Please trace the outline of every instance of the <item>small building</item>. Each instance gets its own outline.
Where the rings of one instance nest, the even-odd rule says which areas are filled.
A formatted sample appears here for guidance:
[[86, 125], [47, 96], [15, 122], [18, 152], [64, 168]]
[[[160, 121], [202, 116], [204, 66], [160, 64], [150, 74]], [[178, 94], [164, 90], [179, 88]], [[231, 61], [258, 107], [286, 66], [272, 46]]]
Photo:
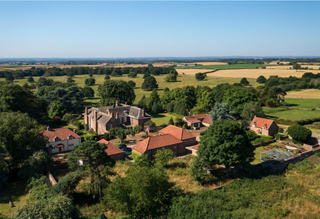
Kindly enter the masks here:
[[176, 156], [183, 155], [187, 152], [184, 145], [182, 141], [169, 134], [164, 134], [162, 135], [156, 136], [152, 136], [137, 143], [133, 148], [133, 152], [136, 152], [140, 154], [146, 154], [148, 155], [148, 159], [154, 159], [154, 155], [156, 154], [158, 149], [164, 148], [172, 150], [173, 152]]
[[194, 129], [198, 129], [202, 126], [209, 127], [212, 123], [212, 121], [209, 115], [207, 114], [198, 114], [200, 115], [195, 115], [183, 118], [183, 121], [187, 123], [187, 125], [192, 127]]
[[81, 137], [73, 131], [67, 128], [56, 128], [52, 129], [48, 126], [46, 130], [41, 131], [38, 135], [38, 137], [47, 137], [48, 139], [47, 147], [51, 146], [52, 148], [51, 153], [60, 153], [70, 151], [75, 147], [73, 146], [79, 145], [81, 142]]
[[256, 117], [256, 115], [250, 124], [250, 130], [255, 132], [257, 134], [268, 136], [273, 136], [278, 133], [278, 125], [272, 120], [259, 117]]
[[159, 135], [169, 134], [173, 136], [179, 140], [183, 142], [184, 146], [187, 146], [194, 145], [197, 143], [195, 134], [193, 135], [184, 129], [176, 126], [170, 125], [160, 130], [159, 131]]
[[85, 128], [89, 130], [91, 129], [99, 134], [97, 135], [102, 135], [112, 128], [119, 127], [123, 125], [132, 125], [130, 126], [140, 125], [143, 127], [145, 122], [149, 121], [152, 117], [142, 109], [138, 107], [132, 106], [125, 104], [118, 104], [117, 102], [111, 106], [97, 107], [93, 107], [89, 109], [85, 108], [84, 119], [85, 124]]
[[109, 157], [110, 156], [114, 161], [123, 160], [124, 160], [124, 151], [119, 148], [118, 147], [114, 145], [110, 142], [104, 139], [102, 139], [97, 142], [105, 144], [107, 148], [106, 147], [105, 151]]

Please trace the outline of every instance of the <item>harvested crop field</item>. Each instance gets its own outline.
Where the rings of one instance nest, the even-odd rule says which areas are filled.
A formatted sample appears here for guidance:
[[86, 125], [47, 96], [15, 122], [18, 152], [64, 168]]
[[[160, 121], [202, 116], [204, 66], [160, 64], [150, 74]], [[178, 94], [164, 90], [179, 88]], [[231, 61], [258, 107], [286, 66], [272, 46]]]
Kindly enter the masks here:
[[214, 71], [211, 69], [177, 69], [175, 70], [179, 73], [177, 74], [182, 74], [184, 73], [186, 75], [195, 75], [197, 73], [201, 73], [210, 72]]
[[297, 70], [277, 69], [231, 69], [229, 70], [220, 70], [213, 73], [208, 73], [207, 76], [220, 77], [244, 78], [242, 77], [250, 78], [257, 78], [261, 75], [265, 76], [267, 78], [274, 75], [278, 75], [280, 77], [286, 77], [293, 76], [300, 77], [306, 72], [310, 72], [317, 73], [320, 71], [310, 70], [303, 70], [295, 71]]
[[316, 89], [303, 89], [305, 90], [295, 91], [291, 91], [287, 92], [286, 98], [294, 98], [311, 99], [320, 99], [320, 90]]
[[197, 64], [202, 65], [226, 65], [229, 63], [223, 62], [197, 62]]

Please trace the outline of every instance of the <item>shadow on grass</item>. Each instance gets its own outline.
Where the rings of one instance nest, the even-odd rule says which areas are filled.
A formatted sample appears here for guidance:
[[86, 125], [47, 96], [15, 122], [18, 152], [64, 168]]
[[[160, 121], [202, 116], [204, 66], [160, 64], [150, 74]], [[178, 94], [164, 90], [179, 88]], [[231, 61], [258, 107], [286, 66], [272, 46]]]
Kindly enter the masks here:
[[154, 118], [160, 118], [167, 117], [165, 115], [153, 114], [150, 115]]

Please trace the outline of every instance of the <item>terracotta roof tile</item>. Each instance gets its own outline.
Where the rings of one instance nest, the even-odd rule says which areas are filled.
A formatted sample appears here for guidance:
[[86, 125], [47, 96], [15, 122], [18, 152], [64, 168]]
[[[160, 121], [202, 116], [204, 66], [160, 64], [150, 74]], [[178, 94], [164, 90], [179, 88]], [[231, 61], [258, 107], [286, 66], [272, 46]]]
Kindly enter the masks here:
[[250, 126], [255, 125], [255, 127], [259, 128], [266, 127], [266, 129], [270, 129], [269, 128], [274, 121], [273, 120], [257, 117], [255, 117], [252, 121], [250, 125]]
[[185, 120], [192, 124], [197, 123], [201, 123], [201, 121], [191, 116], [192, 117], [185, 117]]
[[193, 115], [192, 117], [196, 118], [197, 119], [204, 123], [211, 124], [212, 124], [212, 121], [209, 115], [207, 114], [200, 114], [198, 115]]
[[112, 143], [105, 140], [106, 139], [102, 139], [97, 142], [102, 143], [103, 143], [107, 146], [107, 150], [106, 148], [105, 151], [107, 154], [107, 155], [111, 156], [113, 155], [120, 154], [124, 153], [124, 151], [120, 149], [116, 146], [112, 144]]
[[73, 136], [73, 138], [82, 138], [74, 132], [67, 128], [54, 128], [56, 129], [44, 130], [40, 132], [39, 132], [38, 136], [41, 137], [43, 136], [48, 137], [48, 141], [51, 142], [55, 142], [55, 138], [59, 138], [61, 141], [68, 140], [69, 136]]
[[197, 137], [193, 135], [189, 133], [189, 132], [182, 128], [171, 125], [169, 126], [167, 126], [167, 127], [160, 130], [159, 133], [164, 134], [170, 134], [178, 139], [183, 141], [184, 140], [194, 138], [196, 138]]
[[198, 150], [198, 148], [200, 144], [196, 144], [198, 145], [192, 146], [193, 149]]
[[184, 143], [173, 136], [169, 134], [163, 134], [165, 135], [153, 136], [152, 136], [137, 143], [133, 148], [136, 152], [137, 151], [142, 154], [146, 151], [148, 150], [165, 147], [168, 146], [177, 144], [181, 144]]

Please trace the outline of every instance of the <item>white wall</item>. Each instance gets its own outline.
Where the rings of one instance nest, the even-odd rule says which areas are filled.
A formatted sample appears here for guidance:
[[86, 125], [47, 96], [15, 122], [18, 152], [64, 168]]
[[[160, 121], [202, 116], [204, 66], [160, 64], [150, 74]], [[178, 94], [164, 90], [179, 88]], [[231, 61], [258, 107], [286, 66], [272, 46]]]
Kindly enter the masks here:
[[79, 145], [81, 142], [81, 138], [76, 138], [78, 139], [70, 139], [62, 141], [54, 142], [49, 142], [51, 143], [47, 144], [47, 148], [50, 144], [52, 146], [52, 150], [51, 153], [59, 153], [59, 148], [55, 147], [60, 144], [61, 144], [65, 145], [62, 148], [61, 152], [70, 151], [72, 150], [74, 146]]

